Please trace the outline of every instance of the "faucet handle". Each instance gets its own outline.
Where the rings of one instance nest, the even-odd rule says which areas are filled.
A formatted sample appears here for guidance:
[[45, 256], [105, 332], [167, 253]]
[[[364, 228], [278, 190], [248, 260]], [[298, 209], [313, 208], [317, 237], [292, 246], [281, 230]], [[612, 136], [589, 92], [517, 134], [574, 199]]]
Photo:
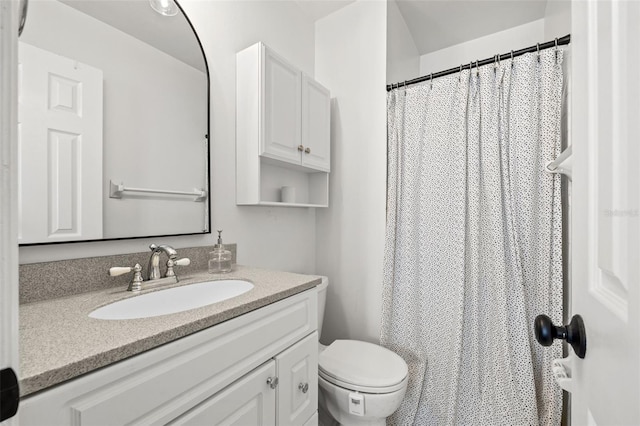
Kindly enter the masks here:
[[129, 284], [128, 291], [137, 292], [141, 290], [143, 280], [141, 272], [142, 272], [142, 266], [137, 263], [132, 267], [113, 267], [109, 269], [109, 276], [117, 276], [134, 271], [134, 275], [132, 280]]
[[175, 267], [176, 266], [186, 266], [190, 265], [190, 261], [191, 262], [189, 258], [183, 258], [173, 261]]
[[136, 266], [132, 267], [113, 267], [109, 269], [109, 275], [113, 277], [125, 274], [133, 271], [135, 267]]
[[175, 273], [173, 269], [174, 266], [186, 266], [190, 265], [190, 261], [191, 262], [189, 258], [183, 258], [176, 260], [174, 260], [170, 258], [167, 262], [167, 270], [165, 275], [166, 277], [170, 277], [175, 276]]

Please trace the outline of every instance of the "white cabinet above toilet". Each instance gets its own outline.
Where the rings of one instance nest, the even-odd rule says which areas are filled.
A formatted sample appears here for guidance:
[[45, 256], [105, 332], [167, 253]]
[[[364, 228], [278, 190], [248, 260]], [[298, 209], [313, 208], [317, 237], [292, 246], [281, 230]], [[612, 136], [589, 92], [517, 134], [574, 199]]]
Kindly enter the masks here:
[[[330, 170], [330, 92], [318, 82], [298, 69], [263, 43], [258, 43], [238, 53], [236, 57], [237, 67], [236, 88], [236, 201], [238, 205], [277, 205], [315, 207], [328, 207], [328, 174]], [[296, 187], [294, 200], [283, 202], [280, 192], [284, 186]]]

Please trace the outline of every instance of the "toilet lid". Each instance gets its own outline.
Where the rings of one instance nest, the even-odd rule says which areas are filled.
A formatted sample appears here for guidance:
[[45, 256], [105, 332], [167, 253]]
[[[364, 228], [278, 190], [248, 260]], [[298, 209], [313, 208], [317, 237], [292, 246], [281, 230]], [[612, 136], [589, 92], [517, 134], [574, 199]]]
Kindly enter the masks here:
[[360, 388], [395, 388], [402, 383], [407, 375], [408, 370], [406, 362], [399, 356], [393, 352], [378, 345], [366, 342], [353, 340], [336, 340], [323, 351], [319, 355], [318, 361], [320, 374], [326, 379], [342, 386], [349, 385]]

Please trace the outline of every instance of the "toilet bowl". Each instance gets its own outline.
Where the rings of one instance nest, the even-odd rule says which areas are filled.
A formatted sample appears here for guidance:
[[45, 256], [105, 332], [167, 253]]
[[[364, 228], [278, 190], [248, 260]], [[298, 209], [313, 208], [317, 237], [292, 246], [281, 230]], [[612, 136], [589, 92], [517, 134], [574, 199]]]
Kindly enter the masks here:
[[[385, 425], [387, 417], [398, 409], [406, 391], [408, 370], [406, 362], [394, 352], [375, 344], [354, 340], [336, 340], [328, 346], [319, 345], [319, 409], [330, 414], [334, 420], [345, 426], [358, 425]], [[324, 276], [322, 282], [318, 287], [318, 329], [321, 331], [328, 279]]]

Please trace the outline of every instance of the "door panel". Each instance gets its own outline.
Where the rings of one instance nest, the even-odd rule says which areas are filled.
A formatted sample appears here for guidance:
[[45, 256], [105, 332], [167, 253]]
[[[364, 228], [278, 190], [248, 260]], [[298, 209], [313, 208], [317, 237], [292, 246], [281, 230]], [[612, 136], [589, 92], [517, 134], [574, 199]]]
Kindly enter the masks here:
[[277, 420], [279, 425], [302, 425], [318, 410], [318, 373], [317, 369], [318, 347], [318, 334], [314, 332], [280, 354], [276, 356], [278, 375], [279, 380]]
[[[20, 43], [19, 90], [19, 195], [18, 205], [20, 221], [19, 243], [31, 243], [96, 239], [102, 238], [102, 131], [103, 121], [102, 84], [103, 80], [102, 71], [24, 43]], [[44, 169], [45, 173], [33, 173]]]
[[296, 164], [300, 164], [300, 152], [298, 148], [301, 142], [301, 127], [300, 123], [301, 105], [301, 73], [269, 49], [263, 46], [265, 58], [264, 65], [264, 138], [262, 139], [261, 154], [268, 157]]
[[267, 382], [268, 377], [275, 377], [275, 362], [272, 360], [243, 377], [209, 399], [205, 401], [169, 424], [174, 425], [192, 425], [196, 426], [207, 425], [241, 426], [252, 425], [258, 426], [263, 425], [275, 425], [275, 415], [276, 389], [271, 389]]
[[572, 192], [572, 311], [584, 318], [587, 335], [587, 352], [584, 360], [573, 359], [572, 423], [577, 425], [590, 424], [640, 424], [640, 261], [640, 151], [637, 139], [640, 132], [640, 93], [637, 76], [640, 58], [637, 42], [640, 38], [640, 2], [592, 1], [588, 2], [572, 2], [573, 80], [572, 118], [574, 169]]
[[305, 149], [302, 155], [302, 165], [327, 172], [330, 172], [330, 92], [320, 84], [304, 75], [302, 81], [302, 144]]

